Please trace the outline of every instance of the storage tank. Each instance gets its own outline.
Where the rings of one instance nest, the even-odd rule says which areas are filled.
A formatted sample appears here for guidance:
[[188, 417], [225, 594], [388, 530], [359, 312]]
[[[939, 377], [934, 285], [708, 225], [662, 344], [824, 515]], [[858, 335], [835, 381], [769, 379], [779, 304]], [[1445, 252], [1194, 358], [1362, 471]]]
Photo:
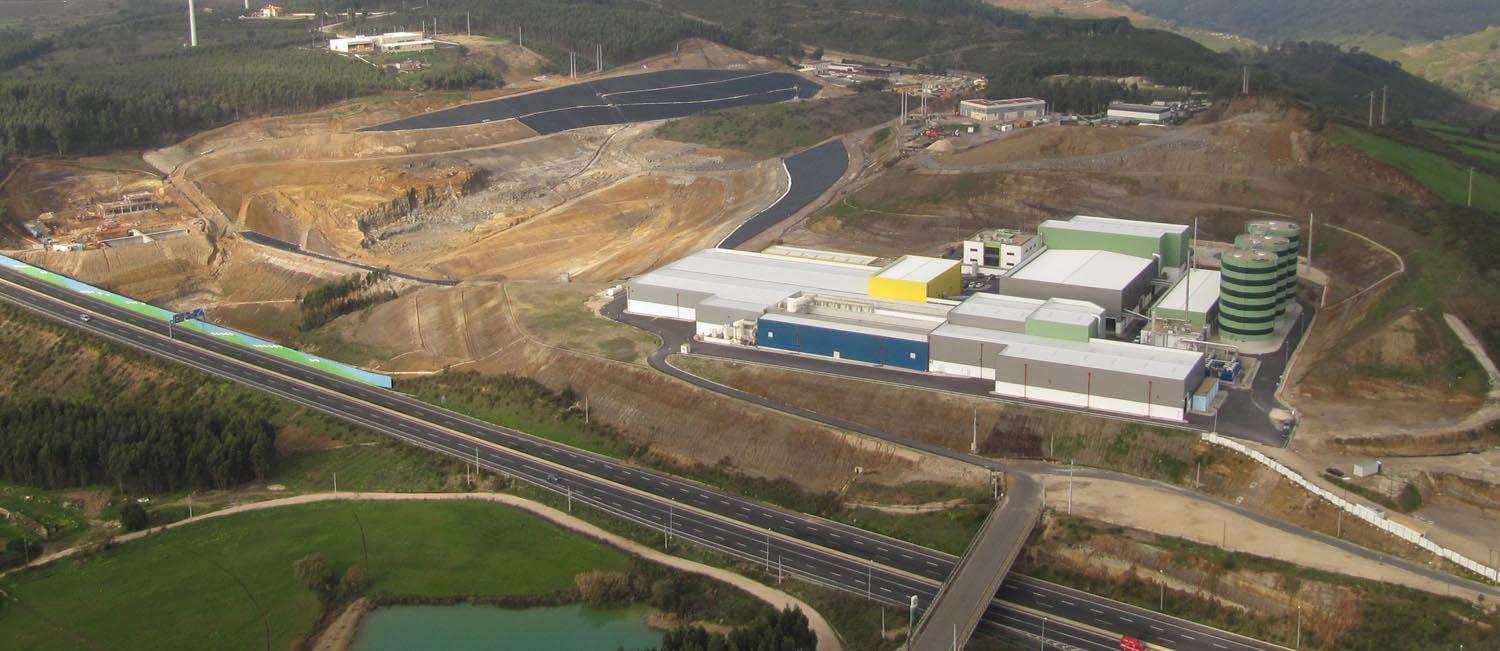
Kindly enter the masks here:
[[1237, 249], [1269, 252], [1277, 256], [1277, 292], [1276, 317], [1283, 316], [1286, 307], [1295, 299], [1296, 284], [1297, 252], [1296, 244], [1287, 238], [1275, 235], [1251, 234], [1242, 234], [1236, 237], [1234, 244]]
[[1286, 238], [1290, 243], [1290, 251], [1289, 262], [1281, 269], [1282, 283], [1285, 295], [1281, 306], [1283, 310], [1295, 300], [1297, 284], [1296, 272], [1297, 268], [1297, 255], [1300, 250], [1300, 225], [1294, 222], [1275, 220], [1258, 220], [1250, 222], [1247, 226], [1247, 232], [1251, 234], [1272, 236]]
[[1219, 328], [1224, 337], [1246, 341], [1269, 339], [1274, 332], [1282, 297], [1279, 275], [1279, 257], [1273, 252], [1247, 249], [1236, 249], [1223, 252], [1221, 264], [1221, 292], [1218, 315]]

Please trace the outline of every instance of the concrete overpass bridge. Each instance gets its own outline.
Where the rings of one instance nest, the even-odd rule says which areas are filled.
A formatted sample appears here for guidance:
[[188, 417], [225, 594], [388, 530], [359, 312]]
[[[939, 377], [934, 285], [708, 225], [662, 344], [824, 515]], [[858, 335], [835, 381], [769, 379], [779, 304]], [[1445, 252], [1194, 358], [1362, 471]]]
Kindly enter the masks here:
[[964, 648], [1040, 518], [1043, 507], [1043, 488], [1039, 479], [1027, 474], [1014, 473], [1007, 476], [1009, 486], [1004, 498], [989, 515], [961, 559], [928, 606], [913, 632], [909, 646], [910, 651], [946, 651]]

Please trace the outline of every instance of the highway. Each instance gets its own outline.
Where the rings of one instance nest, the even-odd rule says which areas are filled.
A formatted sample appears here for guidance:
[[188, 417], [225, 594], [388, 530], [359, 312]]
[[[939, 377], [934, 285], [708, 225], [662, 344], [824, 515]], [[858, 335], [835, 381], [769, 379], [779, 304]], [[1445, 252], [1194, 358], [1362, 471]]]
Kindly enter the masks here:
[[[904, 608], [911, 594], [925, 607], [957, 561], [953, 556], [834, 522], [778, 509], [678, 478], [652, 472], [438, 408], [405, 395], [344, 380], [179, 329], [174, 340], [166, 339], [163, 324], [0, 268], [0, 299], [50, 316], [69, 325], [287, 399], [437, 452], [477, 461], [487, 469], [567, 495], [574, 500], [663, 533], [664, 538], [695, 543], [750, 562], [763, 564], [770, 574], [788, 576], [866, 596], [869, 600]], [[988, 610], [979, 631], [1025, 641], [1036, 641], [1044, 625], [1048, 640], [1087, 650], [1118, 650], [1118, 634], [1127, 633], [1177, 649], [1249, 650], [1281, 648], [1032, 579], [1014, 576], [1006, 581]], [[88, 323], [78, 319], [80, 312], [95, 315]]]

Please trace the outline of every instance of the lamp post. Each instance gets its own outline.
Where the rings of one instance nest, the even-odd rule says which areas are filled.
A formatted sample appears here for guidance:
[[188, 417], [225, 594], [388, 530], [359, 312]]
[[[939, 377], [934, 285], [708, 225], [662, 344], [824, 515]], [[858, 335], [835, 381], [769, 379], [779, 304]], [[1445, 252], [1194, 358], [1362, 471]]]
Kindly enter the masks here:
[[1297, 620], [1296, 639], [1295, 648], [1300, 649], [1301, 626], [1302, 614], [1302, 606], [1298, 606], [1297, 615]]

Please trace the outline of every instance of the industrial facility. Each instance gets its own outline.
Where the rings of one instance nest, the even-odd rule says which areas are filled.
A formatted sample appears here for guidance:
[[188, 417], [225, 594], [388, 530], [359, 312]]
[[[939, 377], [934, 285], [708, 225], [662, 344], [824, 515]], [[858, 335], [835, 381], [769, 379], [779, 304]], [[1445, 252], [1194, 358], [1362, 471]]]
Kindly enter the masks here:
[[1106, 117], [1112, 120], [1137, 122], [1151, 124], [1164, 124], [1170, 122], [1176, 116], [1173, 107], [1163, 105], [1147, 104], [1135, 104], [1123, 102], [1111, 102], [1107, 108]]
[[1047, 113], [1045, 100], [1027, 97], [996, 100], [984, 99], [964, 100], [960, 102], [959, 112], [962, 117], [975, 120], [1009, 122], [1020, 120], [1031, 120], [1045, 116]]
[[341, 53], [385, 53], [427, 51], [435, 48], [437, 43], [418, 32], [392, 32], [379, 35], [343, 37], [330, 39], [329, 50]]
[[[997, 229], [980, 232], [964, 243], [962, 261], [909, 255], [892, 260], [777, 245], [759, 253], [720, 249], [702, 250], [626, 283], [627, 313], [694, 322], [697, 340], [917, 372], [993, 381], [993, 395], [1177, 422], [1213, 407], [1222, 381], [1233, 379], [1240, 365], [1236, 343], [1270, 338], [1295, 298], [1298, 225], [1274, 221], [1254, 221], [1222, 257], [1219, 269], [1195, 268], [1189, 226], [1081, 215], [1042, 223], [1035, 234]], [[965, 294], [963, 276], [993, 278], [996, 290]]]

